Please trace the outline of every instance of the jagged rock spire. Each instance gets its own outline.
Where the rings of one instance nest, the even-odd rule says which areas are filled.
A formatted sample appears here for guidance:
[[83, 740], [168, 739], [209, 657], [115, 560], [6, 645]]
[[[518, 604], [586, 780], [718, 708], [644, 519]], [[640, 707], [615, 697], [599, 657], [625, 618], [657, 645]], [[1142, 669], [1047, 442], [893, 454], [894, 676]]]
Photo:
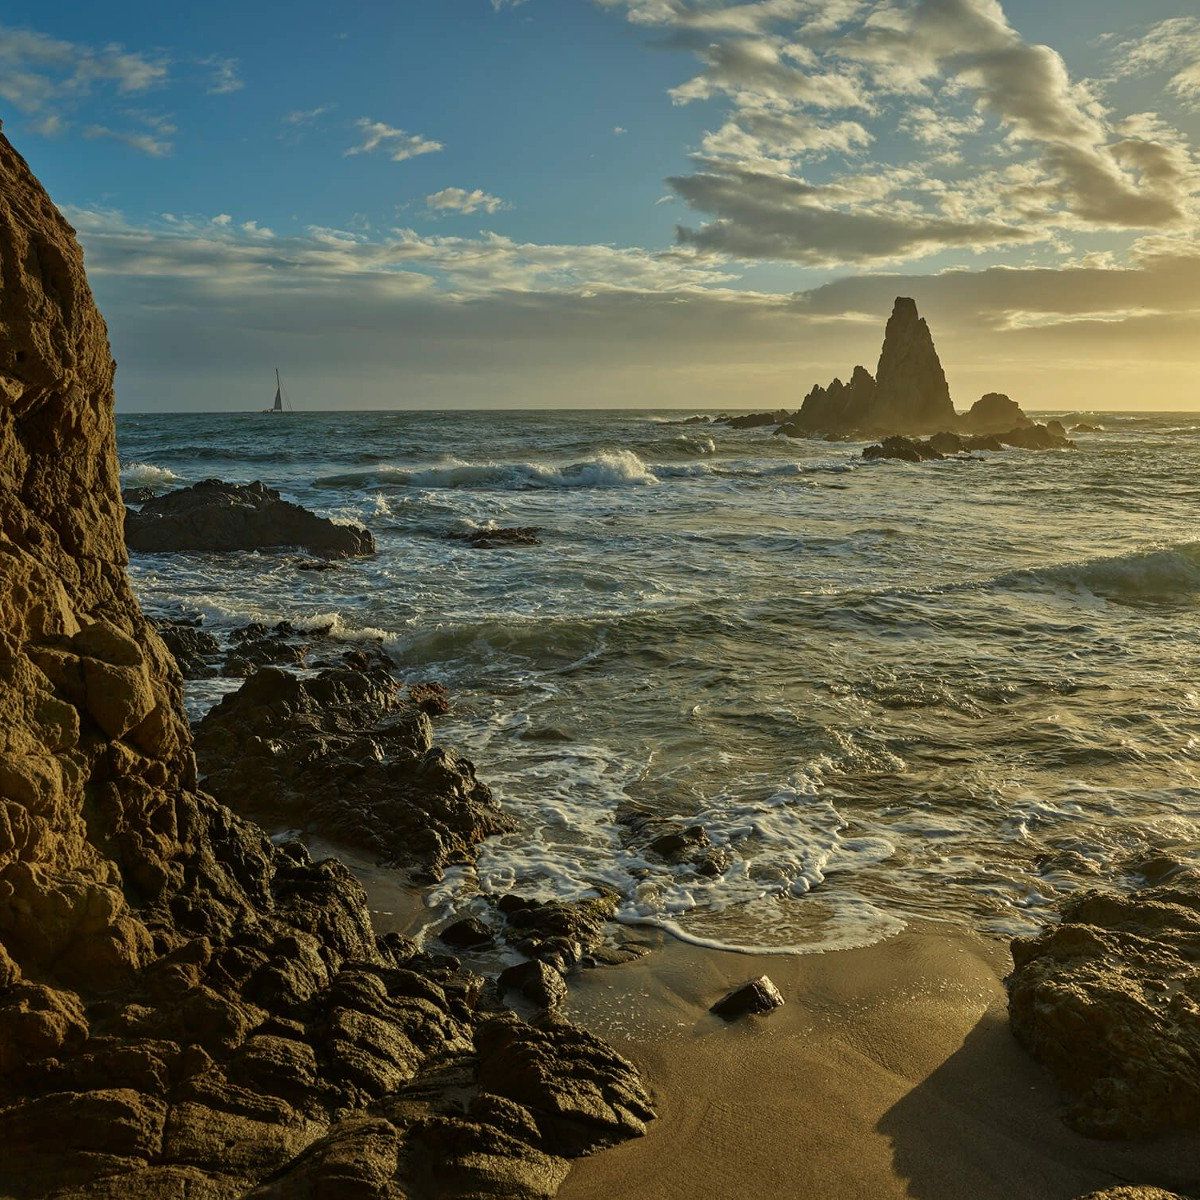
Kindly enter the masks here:
[[871, 425], [894, 432], [929, 432], [953, 428], [956, 419], [945, 375], [927, 323], [919, 314], [915, 300], [899, 296], [887, 326], [876, 378], [875, 396], [871, 408]]

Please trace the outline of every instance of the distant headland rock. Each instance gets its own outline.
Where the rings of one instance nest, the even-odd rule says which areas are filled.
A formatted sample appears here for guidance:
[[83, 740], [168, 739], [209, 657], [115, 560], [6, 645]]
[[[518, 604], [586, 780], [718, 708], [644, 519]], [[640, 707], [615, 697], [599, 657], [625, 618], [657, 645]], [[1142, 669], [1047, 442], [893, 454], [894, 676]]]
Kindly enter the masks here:
[[[855, 367], [846, 383], [837, 377], [827, 386], [813, 386], [797, 412], [776, 411], [721, 417], [716, 420], [733, 428], [748, 429], [775, 425], [777, 434], [793, 437], [849, 438], [853, 437], [907, 438], [949, 433], [974, 437], [999, 437], [1004, 445], [1028, 448], [1073, 448], [1064, 431], [1034, 423], [1007, 394], [987, 393], [962, 416], [955, 411], [946, 377], [929, 327], [912, 298], [898, 296], [888, 323], [875, 376], [861, 365]], [[888, 454], [876, 454], [871, 457], [893, 457]]]

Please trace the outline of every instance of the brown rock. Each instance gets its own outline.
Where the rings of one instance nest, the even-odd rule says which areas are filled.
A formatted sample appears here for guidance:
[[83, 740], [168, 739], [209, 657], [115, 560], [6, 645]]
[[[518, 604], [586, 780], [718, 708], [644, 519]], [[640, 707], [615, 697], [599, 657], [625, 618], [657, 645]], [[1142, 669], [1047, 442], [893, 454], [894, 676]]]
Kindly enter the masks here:
[[[491, 1022], [480, 1010], [483, 981], [393, 935], [375, 939], [361, 887], [337, 861], [314, 863], [298, 843], [279, 845], [198, 789], [176, 663], [129, 591], [113, 425], [113, 362], [73, 233], [10, 144], [0, 138], [0, 793], [0, 1176], [6, 1198], [232, 1200], [266, 1181], [270, 1195], [400, 1196], [419, 1165], [429, 1200], [463, 1193], [463, 1180], [490, 1180], [492, 1197], [549, 1196], [565, 1172], [565, 1156], [640, 1132], [649, 1116], [635, 1071], [587, 1034], [512, 1032], [508, 1049], [485, 1037], [496, 1100], [504, 1072], [493, 1064], [505, 1053], [519, 1070], [510, 1084], [530, 1098], [463, 1109], [463, 1097], [480, 1097], [475, 1032]], [[408, 848], [422, 862], [453, 852], [486, 804], [469, 767], [423, 744], [422, 717], [391, 713], [411, 754], [393, 813], [428, 832], [430, 812], [447, 832]], [[299, 747], [328, 742], [370, 777], [387, 736], [330, 727], [318, 698], [326, 682], [293, 707]], [[365, 665], [365, 690], [389, 708], [396, 697]], [[295, 777], [289, 767], [273, 778], [260, 747], [257, 770], [282, 788]], [[404, 797], [429, 799], [427, 817], [410, 817]], [[544, 1081], [530, 1066], [535, 1057], [554, 1077]], [[386, 1103], [397, 1111], [380, 1119], [368, 1109]]]
[[1065, 905], [1061, 923], [1033, 939], [1013, 943], [1015, 968], [1008, 981], [1010, 1022], [1015, 1037], [1052, 1072], [1072, 1099], [1069, 1123], [1089, 1135], [1103, 1137], [1143, 1136], [1174, 1128], [1194, 1129], [1200, 1119], [1200, 1077], [1194, 1067], [1200, 1059], [1200, 974], [1196, 970], [1196, 947], [1200, 942], [1200, 875], [1180, 873], [1173, 879], [1130, 895], [1090, 891]]
[[960, 426], [969, 434], [1003, 434], [1015, 429], [1026, 428], [1034, 424], [1022, 411], [1018, 405], [1006, 395], [998, 393], [989, 393], [976, 402], [961, 419]]
[[338, 524], [282, 499], [279, 493], [258, 482], [239, 485], [211, 479], [145, 501], [139, 509], [126, 509], [125, 531], [129, 549], [141, 552], [223, 552], [297, 546], [329, 558], [374, 554], [374, 537], [366, 529]]
[[766, 1014], [784, 1005], [784, 999], [769, 977], [764, 975], [732, 991], [712, 1006], [710, 1011], [727, 1020], [733, 1020], [743, 1016], [754, 1014]]

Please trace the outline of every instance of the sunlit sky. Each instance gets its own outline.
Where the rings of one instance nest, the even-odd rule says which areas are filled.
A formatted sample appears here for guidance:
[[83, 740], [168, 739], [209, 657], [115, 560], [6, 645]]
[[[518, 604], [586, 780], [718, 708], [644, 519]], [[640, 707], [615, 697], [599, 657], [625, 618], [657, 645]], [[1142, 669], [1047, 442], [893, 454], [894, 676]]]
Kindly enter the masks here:
[[79, 230], [119, 363], [118, 400], [124, 410], [256, 408], [269, 399], [278, 363], [297, 407], [795, 407], [811, 385], [874, 363], [893, 297], [912, 294], [930, 320], [960, 409], [990, 390], [1006, 391], [1029, 408], [1200, 408], [1200, 166], [1200, 14], [1192, 0], [791, 0], [404, 0], [333, 8], [305, 0], [274, 6], [14, 2], [0, 16], [0, 108], [5, 130]]

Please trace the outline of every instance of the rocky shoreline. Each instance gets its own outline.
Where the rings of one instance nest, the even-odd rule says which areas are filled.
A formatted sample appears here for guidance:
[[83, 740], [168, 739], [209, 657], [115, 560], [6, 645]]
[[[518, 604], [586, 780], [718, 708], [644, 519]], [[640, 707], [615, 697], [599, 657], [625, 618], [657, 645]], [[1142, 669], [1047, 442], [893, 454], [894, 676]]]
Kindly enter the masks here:
[[[0, 135], [0, 396], [0, 1025], [0, 1190], [9, 1197], [343, 1197], [549, 1199], [579, 1159], [647, 1133], [657, 1102], [637, 1065], [564, 1015], [569, 978], [636, 960], [645, 948], [612, 930], [613, 896], [562, 905], [502, 895], [437, 931], [445, 953], [373, 928], [364, 889], [338, 859], [314, 860], [297, 835], [269, 836], [255, 820], [353, 845], [422, 883], [471, 860], [480, 841], [513, 827], [470, 762], [435, 744], [432, 718], [452, 701], [427, 680], [400, 681], [386, 656], [370, 648], [340, 652], [292, 629], [253, 627], [227, 645], [186, 621], [156, 628], [140, 609], [126, 577], [127, 549], [224, 551], [300, 545], [323, 557], [371, 553], [370, 534], [305, 513], [266, 487], [205, 483], [126, 509], [119, 488], [113, 419], [113, 362], [74, 234], [13, 148]], [[1200, 883], [1163, 863], [1156, 885], [1133, 897], [1093, 894], [1068, 907], [1063, 924], [1016, 948], [1010, 986], [1012, 1031], [1074, 1098], [1069, 1120], [1093, 1137], [1142, 1136], [1195, 1125], [1198, 1101]], [[867, 410], [895, 414], [905, 401], [899, 378], [933, 374], [916, 310], [898, 304]], [[694, 828], [631, 811], [618, 816], [627, 835], [664, 859], [710, 870], [713, 852]], [[181, 672], [244, 679], [191, 730], [184, 712]], [[788, 1000], [765, 977], [731, 993], [726, 1014], [775, 1011]], [[477, 548], [533, 544], [536, 529], [497, 530]], [[944, 418], [940, 386], [908, 431], [912, 429]], [[987, 399], [977, 422], [1009, 420], [1003, 397]], [[464, 962], [499, 946], [508, 966]], [[851, 406], [856, 412], [867, 383], [856, 373]]]

